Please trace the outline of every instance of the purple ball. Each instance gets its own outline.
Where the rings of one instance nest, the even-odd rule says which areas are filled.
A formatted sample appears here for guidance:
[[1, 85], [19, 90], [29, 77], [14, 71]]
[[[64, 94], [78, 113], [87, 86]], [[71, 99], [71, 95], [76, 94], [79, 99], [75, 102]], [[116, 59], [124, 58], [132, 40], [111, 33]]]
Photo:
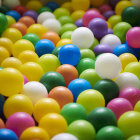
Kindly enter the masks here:
[[80, 19], [76, 21], [75, 24], [77, 27], [84, 27], [83, 22], [83, 21], [84, 20]]
[[105, 44], [100, 44], [96, 46], [95, 46], [93, 50], [96, 56], [101, 54], [104, 53], [113, 53], [112, 49], [109, 45]]
[[116, 4], [120, 1], [122, 0], [109, 0], [109, 4], [113, 7], [111, 8], [115, 8]]
[[109, 28], [108, 29], [108, 33], [106, 34], [113, 34], [113, 30]]
[[100, 39], [105, 36], [108, 32], [108, 26], [105, 20], [104, 20], [100, 18], [94, 18], [96, 19], [92, 19], [88, 25], [88, 26], [91, 30], [97, 39]]
[[27, 10], [29, 11], [24, 12], [23, 16], [28, 16], [32, 17], [36, 22], [37, 20], [38, 15], [35, 11], [31, 10]]
[[115, 12], [112, 10], [110, 10], [105, 12], [104, 11], [103, 15], [106, 19], [107, 21], [111, 16], [115, 15]]

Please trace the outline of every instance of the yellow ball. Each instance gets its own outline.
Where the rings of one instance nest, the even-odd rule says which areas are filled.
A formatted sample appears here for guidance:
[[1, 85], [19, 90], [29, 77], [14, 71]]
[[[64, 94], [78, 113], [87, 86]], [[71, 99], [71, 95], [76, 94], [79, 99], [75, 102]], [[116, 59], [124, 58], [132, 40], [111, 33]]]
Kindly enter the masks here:
[[60, 65], [59, 59], [54, 55], [52, 54], [46, 54], [42, 56], [38, 59], [38, 64], [42, 67], [45, 73], [51, 71], [56, 71], [56, 70]]
[[40, 127], [47, 131], [50, 137], [51, 138], [56, 135], [60, 133], [65, 133], [67, 129], [67, 123], [63, 116], [60, 115], [56, 113], [50, 113], [41, 118], [40, 122], [39, 123], [39, 127]]
[[50, 140], [48, 133], [43, 129], [38, 127], [30, 127], [26, 129], [25, 129], [21, 135], [19, 140]]
[[30, 99], [26, 96], [22, 94], [16, 94], [18, 95], [14, 95], [10, 97], [5, 101], [4, 106], [3, 108], [5, 117], [7, 118], [13, 114], [17, 112], [25, 112], [29, 114], [30, 115], [32, 115], [33, 111], [33, 105]]
[[72, 40], [68, 39], [61, 39], [56, 45], [56, 47], [60, 47], [65, 45], [68, 44], [72, 44]]
[[125, 53], [121, 55], [120, 54], [119, 58], [121, 62], [122, 66], [122, 69], [124, 69], [129, 63], [134, 62], [138, 62], [137, 58], [132, 54], [130, 53]]
[[6, 68], [10, 67], [8, 68], [14, 68], [19, 70], [21, 65], [22, 65], [22, 62], [18, 59], [14, 57], [9, 57], [7, 58], [1, 63], [1, 67]]
[[34, 24], [32, 25], [27, 29], [27, 33], [33, 33], [37, 35], [41, 38], [43, 34], [47, 32], [46, 28], [40, 24]]
[[14, 45], [13, 46], [13, 56], [18, 57], [19, 54], [24, 51], [27, 50], [35, 51], [34, 45], [29, 41], [24, 39], [22, 39], [17, 41], [16, 41]]
[[45, 98], [40, 100], [35, 104], [33, 115], [36, 121], [39, 122], [41, 118], [45, 115], [49, 113], [58, 113], [59, 115], [60, 111], [60, 107], [58, 103], [57, 104], [56, 100], [49, 98]]
[[104, 4], [105, 2], [105, 0], [90, 0], [93, 7], [98, 7]]
[[85, 11], [81, 10], [78, 10], [74, 11], [71, 15], [72, 19], [75, 21], [77, 21], [77, 20], [82, 18], [85, 13]]
[[72, 3], [73, 2], [66, 2], [62, 4], [61, 7], [62, 8], [68, 9], [70, 12], [71, 14], [73, 12]]
[[12, 24], [16, 23], [16, 20], [11, 16], [6, 15], [6, 17], [8, 21], [8, 26], [9, 28]]
[[0, 46], [0, 66], [2, 62], [2, 61], [9, 57], [10, 56], [8, 50], [5, 48]]
[[130, 6], [133, 6], [134, 4], [132, 2], [124, 0], [125, 1], [122, 1], [118, 2], [115, 8], [115, 12], [117, 15], [121, 15], [124, 9]]
[[10, 39], [6, 38], [0, 38], [0, 46], [1, 46], [8, 50], [8, 51], [11, 56], [13, 45], [13, 43]]
[[3, 37], [9, 38], [14, 44], [18, 39], [19, 41], [22, 37], [22, 35], [20, 31], [14, 28], [10, 28], [6, 29], [2, 34], [2, 38]]
[[35, 52], [28, 50], [22, 52], [18, 55], [18, 59], [23, 63], [30, 62], [37, 62], [39, 57], [38, 56]]
[[41, 66], [38, 64], [34, 62], [26, 62], [28, 63], [23, 63], [25, 64], [21, 65], [20, 70], [22, 74], [26, 76], [29, 81], [39, 81], [42, 76], [43, 76], [44, 72]]
[[108, 28], [112, 29], [111, 24], [108, 22], [106, 22], [108, 26]]
[[22, 91], [24, 83], [24, 79], [22, 74], [17, 70], [13, 68], [4, 68], [6, 69], [2, 69], [0, 72], [0, 93], [5, 96], [12, 96], [12, 95], [20, 93]]
[[136, 111], [140, 112], [140, 101], [139, 101], [135, 104], [134, 111]]

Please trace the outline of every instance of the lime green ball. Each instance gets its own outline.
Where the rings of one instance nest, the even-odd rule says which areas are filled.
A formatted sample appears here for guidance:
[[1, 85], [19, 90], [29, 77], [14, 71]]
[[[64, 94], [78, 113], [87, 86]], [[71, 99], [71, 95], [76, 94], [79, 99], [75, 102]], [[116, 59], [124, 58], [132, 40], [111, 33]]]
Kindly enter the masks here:
[[89, 49], [82, 49], [80, 50], [81, 54], [81, 59], [86, 58], [90, 58], [94, 60], [95, 60], [95, 55], [93, 51]]
[[84, 71], [80, 74], [79, 78], [87, 80], [91, 85], [92, 87], [93, 88], [96, 83], [100, 80], [102, 79], [98, 76], [98, 75], [94, 69], [88, 69]]
[[11, 16], [6, 15], [6, 17], [8, 21], [8, 26], [9, 28], [12, 24], [16, 23], [16, 20]]
[[54, 12], [55, 17], [58, 19], [63, 16], [70, 16], [70, 14], [69, 10], [68, 10], [64, 8], [57, 8]]
[[125, 44], [126, 39], [126, 35], [129, 29], [133, 28], [132, 27], [129, 23], [125, 22], [121, 22], [117, 24], [116, 24], [113, 29], [114, 35], [118, 36], [123, 44], [124, 42]]
[[88, 121], [82, 120], [77, 120], [79, 121], [74, 121], [74, 122], [70, 124], [67, 130], [67, 133], [69, 133], [77, 137], [78, 139], [79, 140], [95, 140], [96, 133], [94, 128]]
[[93, 50], [95, 46], [96, 46], [100, 43], [99, 42], [95, 37], [94, 39], [94, 43], [93, 44], [89, 49]]
[[1, 13], [0, 14], [0, 33], [2, 33], [8, 26], [8, 21], [5, 15]]
[[53, 51], [52, 54], [56, 56], [57, 58], [58, 56], [59, 51], [61, 47], [60, 45], [60, 47], [56, 47]]
[[69, 16], [63, 16], [58, 19], [62, 26], [63, 25], [69, 23], [73, 23], [74, 25], [74, 23], [73, 19]]
[[42, 13], [43, 12], [52, 12], [52, 10], [48, 7], [45, 6], [37, 10], [38, 15]]
[[140, 140], [140, 135], [135, 135], [133, 136], [128, 138], [127, 140]]
[[61, 37], [61, 39], [71, 39], [71, 38], [73, 31], [68, 31], [64, 33], [63, 33]]

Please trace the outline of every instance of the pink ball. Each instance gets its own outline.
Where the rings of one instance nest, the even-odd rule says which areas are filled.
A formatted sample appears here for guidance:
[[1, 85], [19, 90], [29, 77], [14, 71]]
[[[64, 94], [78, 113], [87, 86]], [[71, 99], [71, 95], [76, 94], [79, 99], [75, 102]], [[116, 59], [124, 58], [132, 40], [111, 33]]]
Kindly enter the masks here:
[[120, 92], [120, 93], [119, 97], [124, 98], [130, 101], [130, 102], [133, 106], [134, 107], [136, 103], [140, 100], [140, 90], [134, 87], [129, 87], [124, 89]]
[[112, 100], [108, 103], [107, 108], [110, 108], [108, 109], [112, 110], [112, 113], [113, 111], [117, 119], [119, 119], [120, 116], [124, 113], [128, 111], [129, 111], [133, 110], [133, 106], [132, 105], [127, 99], [121, 98], [116, 98]]
[[9, 117], [6, 123], [6, 128], [11, 130], [15, 132], [16, 133], [19, 138], [21, 134], [25, 129], [26, 129], [30, 127], [35, 126], [35, 123], [33, 119], [29, 114], [22, 112], [18, 112], [14, 114]]
[[100, 13], [95, 10], [89, 10], [86, 12], [85, 13], [83, 17], [83, 22], [84, 26], [88, 27], [89, 22], [93, 19], [96, 18], [101, 18], [105, 20], [105, 19]]
[[127, 32], [126, 36], [126, 40], [129, 46], [133, 47], [134, 48], [140, 48], [140, 27], [134, 27], [132, 28]]
[[29, 82], [27, 78], [23, 75], [24, 81], [24, 85]]
[[105, 4], [101, 6], [100, 5], [99, 9], [102, 14], [105, 12], [112, 10], [112, 7], [110, 5], [106, 4]]

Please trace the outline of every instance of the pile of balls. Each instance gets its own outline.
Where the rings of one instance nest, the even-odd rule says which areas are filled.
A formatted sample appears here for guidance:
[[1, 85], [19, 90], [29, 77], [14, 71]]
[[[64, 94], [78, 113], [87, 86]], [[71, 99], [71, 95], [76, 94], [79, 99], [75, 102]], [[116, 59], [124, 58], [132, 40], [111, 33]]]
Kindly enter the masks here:
[[0, 140], [140, 140], [140, 49], [140, 0], [78, 0], [62, 1], [28, 0], [3, 0], [0, 9]]

